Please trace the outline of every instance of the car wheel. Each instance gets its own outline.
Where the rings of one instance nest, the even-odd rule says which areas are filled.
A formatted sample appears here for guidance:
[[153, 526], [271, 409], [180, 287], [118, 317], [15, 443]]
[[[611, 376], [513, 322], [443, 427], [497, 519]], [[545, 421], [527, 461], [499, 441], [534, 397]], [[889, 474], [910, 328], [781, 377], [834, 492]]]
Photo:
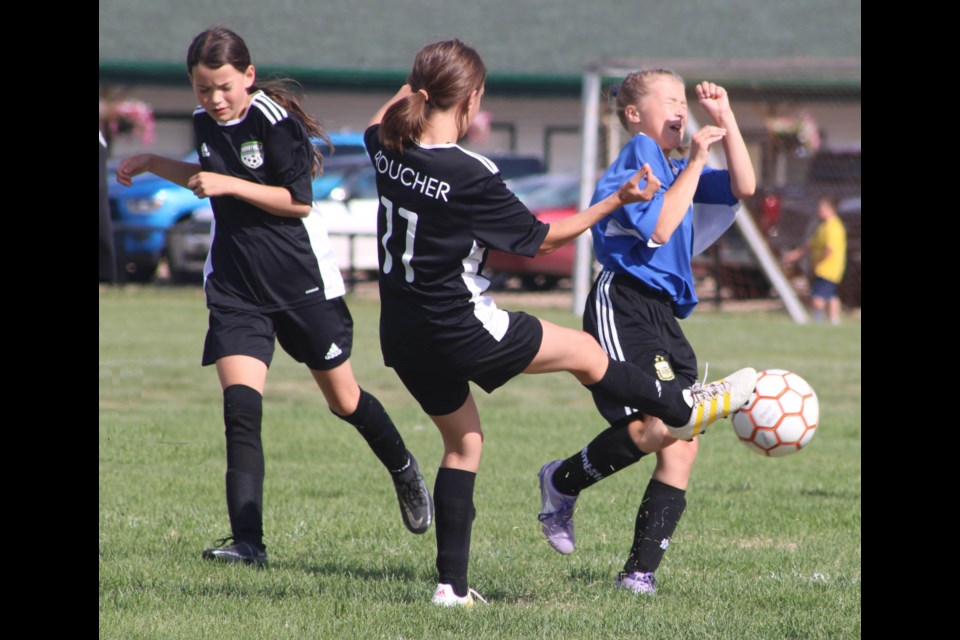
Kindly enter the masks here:
[[172, 284], [179, 284], [190, 285], [202, 283], [203, 279], [203, 275], [194, 271], [175, 269], [171, 266], [170, 277]]
[[544, 291], [554, 289], [559, 282], [560, 277], [552, 275], [540, 274], [525, 274], [521, 276], [521, 282], [524, 288], [533, 291]]
[[149, 283], [153, 278], [157, 269], [158, 263], [154, 262], [148, 262], [144, 263], [138, 262], [129, 262], [122, 266], [123, 277], [127, 282], [138, 283]]
[[171, 282], [175, 284], [196, 284], [203, 281], [203, 259], [209, 248], [209, 227], [208, 223], [198, 221], [191, 218], [187, 218], [176, 223], [167, 233], [166, 255]]

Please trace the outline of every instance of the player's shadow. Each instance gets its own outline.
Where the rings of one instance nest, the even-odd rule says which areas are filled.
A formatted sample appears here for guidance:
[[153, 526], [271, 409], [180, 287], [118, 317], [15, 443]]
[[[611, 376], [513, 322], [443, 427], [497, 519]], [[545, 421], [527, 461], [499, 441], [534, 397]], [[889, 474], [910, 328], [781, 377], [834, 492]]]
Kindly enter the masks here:
[[[332, 560], [328, 562], [305, 564], [303, 571], [311, 575], [320, 577], [345, 578], [366, 582], [371, 581], [404, 583], [409, 584], [413, 583], [423, 585], [423, 589], [415, 589], [411, 592], [406, 589], [393, 590], [386, 596], [389, 601], [397, 603], [418, 604], [424, 602], [424, 593], [432, 589], [435, 583], [436, 576], [432, 566], [416, 566], [406, 563], [398, 563], [377, 567]], [[511, 591], [492, 589], [482, 591], [484, 597], [491, 602], [514, 604], [530, 601], [530, 597]]]
[[332, 561], [317, 563], [307, 563], [304, 568], [304, 572], [317, 576], [335, 576], [353, 578], [364, 580], [411, 580], [430, 579], [432, 573], [414, 567], [408, 564], [400, 563], [386, 566], [372, 567], [365, 565], [345, 563], [341, 560]]
[[610, 573], [608, 569], [588, 567], [582, 567], [573, 569], [569, 572], [570, 579], [585, 585], [606, 584], [610, 582]]
[[[424, 585], [424, 593], [429, 589], [435, 578], [429, 567], [418, 568], [406, 563], [395, 563], [372, 567], [356, 563], [343, 562], [342, 560], [331, 560], [326, 562], [306, 564], [303, 570], [310, 575], [321, 578], [328, 577], [335, 581], [344, 578], [351, 582], [364, 583], [371, 582], [405, 584], [419, 583]], [[410, 604], [421, 603], [424, 597], [423, 593], [413, 593], [408, 589], [401, 588], [387, 591], [383, 596], [389, 601], [399, 604]]]

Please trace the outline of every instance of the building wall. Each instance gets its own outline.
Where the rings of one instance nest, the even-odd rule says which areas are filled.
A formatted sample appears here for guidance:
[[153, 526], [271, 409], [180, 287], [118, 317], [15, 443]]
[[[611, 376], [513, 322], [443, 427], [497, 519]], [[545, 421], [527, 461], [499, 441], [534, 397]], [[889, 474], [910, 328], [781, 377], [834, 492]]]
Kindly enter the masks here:
[[[483, 109], [492, 113], [494, 122], [488, 143], [470, 147], [482, 153], [511, 151], [543, 157], [551, 171], [577, 171], [580, 163], [580, 144], [581, 100], [569, 98], [520, 98], [489, 96], [484, 99]], [[825, 143], [831, 146], [857, 146], [861, 140], [861, 104], [819, 100], [814, 102], [784, 101], [777, 104], [733, 101], [739, 124], [755, 154], [760, 153], [759, 146], [767, 135], [765, 120], [769, 115], [792, 115], [804, 110], [810, 113], [822, 131]], [[193, 145], [190, 117], [196, 101], [184, 78], [184, 88], [170, 88], [154, 86], [132, 86], [121, 89], [125, 94], [147, 101], [158, 115], [155, 144], [149, 150], [164, 154], [179, 154]], [[329, 93], [314, 92], [306, 94], [306, 109], [318, 116], [328, 131], [361, 130], [388, 95], [371, 93]], [[117, 158], [143, 149], [136, 140], [119, 139], [112, 144], [112, 155]], [[705, 114], [694, 103], [692, 113], [701, 123], [705, 122]], [[788, 163], [781, 179], [791, 179]], [[619, 141], [624, 142], [621, 131]]]

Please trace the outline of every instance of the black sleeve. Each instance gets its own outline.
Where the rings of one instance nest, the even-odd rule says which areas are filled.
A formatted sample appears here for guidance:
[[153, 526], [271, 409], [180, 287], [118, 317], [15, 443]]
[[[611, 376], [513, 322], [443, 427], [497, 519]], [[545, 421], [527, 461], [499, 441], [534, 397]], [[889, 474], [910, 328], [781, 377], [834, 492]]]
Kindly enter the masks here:
[[372, 160], [379, 148], [378, 134], [380, 126], [379, 124], [373, 124], [364, 133], [364, 142], [368, 156]]
[[287, 188], [296, 202], [308, 204], [312, 202], [312, 145], [303, 126], [294, 118], [288, 117], [269, 127], [265, 136], [265, 156], [269, 165], [268, 171], [271, 178], [271, 185]]
[[473, 232], [476, 239], [485, 247], [515, 254], [531, 257], [536, 255], [549, 229], [549, 225], [540, 222], [529, 210], [505, 185], [498, 173], [487, 178], [482, 188], [482, 200], [473, 217]]

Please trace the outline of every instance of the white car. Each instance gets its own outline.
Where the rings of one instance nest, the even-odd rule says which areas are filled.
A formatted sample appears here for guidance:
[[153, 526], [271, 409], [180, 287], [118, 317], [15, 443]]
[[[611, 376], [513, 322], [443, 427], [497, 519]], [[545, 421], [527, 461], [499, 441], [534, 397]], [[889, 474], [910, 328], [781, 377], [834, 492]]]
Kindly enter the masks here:
[[377, 272], [379, 268], [377, 245], [377, 222], [378, 200], [374, 169], [371, 165], [354, 173], [332, 190], [327, 198], [314, 202], [312, 215], [319, 215], [323, 220], [341, 271], [350, 272]]

